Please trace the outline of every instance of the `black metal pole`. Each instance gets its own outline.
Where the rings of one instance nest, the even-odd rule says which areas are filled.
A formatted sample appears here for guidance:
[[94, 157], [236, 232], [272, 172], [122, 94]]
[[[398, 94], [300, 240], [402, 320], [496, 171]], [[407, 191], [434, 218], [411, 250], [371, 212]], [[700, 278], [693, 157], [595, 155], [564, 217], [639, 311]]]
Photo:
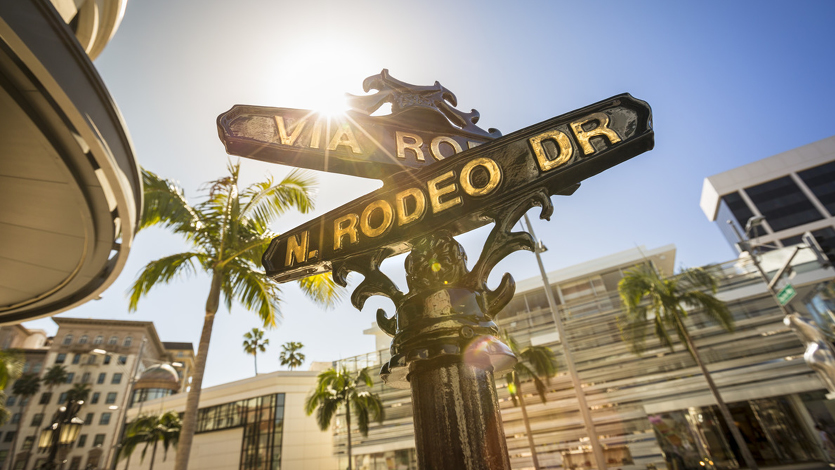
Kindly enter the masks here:
[[396, 318], [388, 319], [378, 311], [378, 322], [384, 330], [393, 335], [391, 361], [383, 366], [380, 374], [389, 386], [411, 389], [418, 462], [420, 470], [511, 470], [494, 380], [494, 373], [511, 367], [517, 361], [511, 350], [497, 338], [498, 330], [490, 314], [488, 295], [467, 282], [466, 258], [463, 249], [450, 235], [440, 234], [428, 237], [418, 243], [405, 262], [410, 293], [399, 299]]

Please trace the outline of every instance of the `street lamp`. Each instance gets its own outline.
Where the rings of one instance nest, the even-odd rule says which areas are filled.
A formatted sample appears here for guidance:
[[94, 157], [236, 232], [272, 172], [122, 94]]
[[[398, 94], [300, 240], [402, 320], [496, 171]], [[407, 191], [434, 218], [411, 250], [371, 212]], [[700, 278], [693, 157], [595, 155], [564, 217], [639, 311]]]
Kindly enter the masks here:
[[55, 415], [54, 422], [46, 427], [42, 430], [39, 437], [38, 448], [43, 452], [50, 452], [46, 463], [41, 469], [48, 470], [58, 468], [62, 463], [57, 461], [58, 450], [62, 446], [69, 446], [73, 444], [78, 437], [84, 421], [76, 416], [84, 402], [81, 400], [71, 402], [66, 406], [62, 406]]
[[591, 415], [573, 358], [568, 342], [568, 337], [565, 332], [547, 275], [540, 254], [546, 250], [544, 244], [537, 239], [527, 214], [525, 214], [524, 219], [530, 233], [536, 243], [534, 251], [544, 286], [544, 290], [561, 343], [565, 362], [575, 391], [583, 421], [597, 466], [597, 470], [607, 470], [607, 463]]

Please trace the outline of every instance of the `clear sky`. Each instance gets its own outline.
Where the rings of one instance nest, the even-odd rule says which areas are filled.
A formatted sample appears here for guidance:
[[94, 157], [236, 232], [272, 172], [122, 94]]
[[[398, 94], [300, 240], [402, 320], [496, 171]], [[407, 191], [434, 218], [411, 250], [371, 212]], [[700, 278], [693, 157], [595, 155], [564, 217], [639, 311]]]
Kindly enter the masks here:
[[[216, 133], [215, 118], [236, 103], [311, 109], [336, 92], [362, 94], [361, 81], [387, 67], [395, 78], [421, 86], [439, 82], [457, 95], [460, 110], [477, 109], [481, 114], [480, 126], [508, 133], [626, 91], [652, 105], [656, 138], [655, 149], [586, 181], [572, 197], [557, 197], [551, 222], [537, 221], [533, 227], [549, 248], [543, 259], [550, 271], [640, 245], [654, 248], [673, 242], [678, 248], [677, 265], [694, 266], [731, 259], [735, 254], [698, 207], [703, 178], [833, 135], [835, 2], [702, 1], [698, 2], [358, 1], [195, 1], [131, 0], [120, 29], [95, 64], [126, 120], [140, 165], [182, 184], [194, 202], [202, 182], [222, 176], [228, 159]], [[128, 314], [125, 292], [142, 265], [153, 259], [188, 248], [178, 237], [153, 228], [137, 235], [125, 270], [101, 300], [88, 303], [64, 316], [154, 321], [162, 340], [198, 342], [209, 281], [205, 275], [159, 287], [141, 302], [138, 313]], [[293, 284], [284, 285], [283, 323], [266, 334], [272, 344], [259, 361], [260, 371], [278, 370], [279, 345], [288, 341], [303, 341], [308, 360], [329, 361], [374, 350], [374, 339], [364, 335], [378, 306], [393, 310], [386, 299], [369, 301], [362, 313], [346, 303], [326, 312], [303, 299]], [[230, 314], [222, 310], [216, 319], [204, 387], [253, 375], [252, 360], [241, 351], [242, 334], [257, 324], [255, 315], [235, 306]], [[289, 214], [273, 230], [284, 231], [381, 186], [378, 181], [318, 173], [319, 189], [315, 214]], [[524, 251], [508, 257], [493, 273], [511, 272], [518, 281], [538, 274], [533, 254]], [[243, 159], [242, 172], [246, 182], [287, 174], [288, 168]], [[472, 265], [488, 232], [483, 229], [458, 237], [467, 250]], [[383, 265], [403, 289], [402, 256]], [[53, 333], [57, 328], [50, 319], [25, 324]]]

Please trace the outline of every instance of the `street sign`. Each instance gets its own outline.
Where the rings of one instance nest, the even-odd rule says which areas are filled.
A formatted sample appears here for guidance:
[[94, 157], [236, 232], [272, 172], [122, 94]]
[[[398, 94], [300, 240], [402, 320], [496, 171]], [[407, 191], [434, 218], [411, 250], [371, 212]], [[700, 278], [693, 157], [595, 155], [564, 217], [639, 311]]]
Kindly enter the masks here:
[[383, 253], [386, 257], [409, 251], [416, 240], [441, 230], [457, 235], [472, 230], [495, 220], [496, 213], [513, 204], [532, 201], [537, 205], [551, 207], [544, 199], [557, 194], [571, 194], [583, 180], [653, 148], [654, 142], [650, 106], [626, 93], [537, 124], [462, 152], [454, 158], [443, 159], [414, 172], [405, 172], [384, 182], [383, 188], [348, 203], [318, 218], [274, 238], [262, 260], [268, 276], [279, 282], [285, 282], [332, 270], [334, 265], [361, 257]]
[[[373, 95], [349, 96], [348, 104], [353, 108], [341, 114], [330, 116], [307, 110], [241, 105], [237, 105], [217, 118], [219, 136], [229, 154], [297, 167], [379, 179], [385, 179], [399, 172], [419, 169], [499, 137], [501, 133], [495, 129], [483, 130], [475, 125], [479, 118], [478, 112], [463, 113], [453, 107], [458, 103], [455, 95], [437, 82], [432, 86], [416, 86], [396, 80], [384, 69], [381, 73], [367, 78], [363, 83], [364, 91], [377, 90]], [[392, 115], [370, 116], [386, 102], [392, 103]]]
[[790, 302], [796, 295], [796, 291], [791, 284], [788, 284], [780, 290], [777, 295], [777, 298], [781, 306], [784, 306]]

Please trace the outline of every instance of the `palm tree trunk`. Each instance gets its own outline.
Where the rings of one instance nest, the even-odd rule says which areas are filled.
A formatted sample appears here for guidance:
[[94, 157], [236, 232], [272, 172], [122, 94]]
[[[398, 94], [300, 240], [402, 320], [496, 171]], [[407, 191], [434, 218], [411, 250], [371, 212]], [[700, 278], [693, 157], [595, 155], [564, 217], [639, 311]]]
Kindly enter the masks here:
[[531, 453], [533, 463], [535, 470], [539, 470], [540, 467], [533, 437], [528, 416], [520, 383], [516, 374], [514, 372], [514, 380], [521, 409], [524, 423]]
[[698, 351], [689, 334], [689, 333], [679, 315], [675, 314], [676, 319], [682, 332], [688, 347], [694, 359], [701, 370], [710, 390], [716, 401], [722, 415], [741, 453], [746, 464], [750, 470], [758, 470], [757, 464], [751, 453], [732, 416], [721, 396], [718, 389], [715, 384], [710, 373], [702, 361]]
[[220, 292], [222, 277], [222, 273], [213, 273], [211, 289], [206, 304], [206, 311], [195, 363], [194, 373], [192, 377], [191, 389], [188, 393], [181, 434], [177, 451], [174, 470], [187, 470], [194, 435], [197, 423], [197, 414], [202, 385], [214, 319], [219, 306]]
[[253, 354], [254, 360], [255, 375], [257, 376], [257, 354]]
[[156, 454], [158, 441], [155, 438], [152, 450], [152, 456], [151, 458], [149, 470], [153, 470], [154, 467], [155, 457]]
[[346, 413], [347, 435], [347, 440], [348, 462], [348, 470], [352, 470], [352, 454], [351, 431], [350, 406], [350, 402], [349, 399], [346, 399]]

